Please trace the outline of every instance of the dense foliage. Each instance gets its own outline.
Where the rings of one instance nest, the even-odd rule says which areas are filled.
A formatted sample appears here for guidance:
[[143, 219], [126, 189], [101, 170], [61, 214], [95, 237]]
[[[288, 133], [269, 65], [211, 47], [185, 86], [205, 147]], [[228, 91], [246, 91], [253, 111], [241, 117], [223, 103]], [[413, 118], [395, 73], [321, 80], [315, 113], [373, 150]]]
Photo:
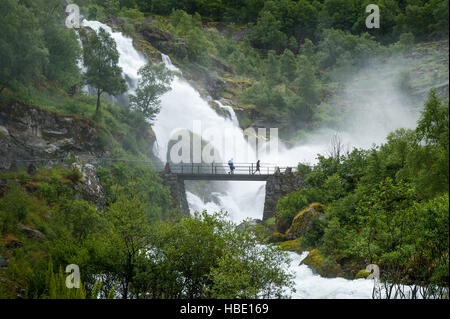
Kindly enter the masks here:
[[[318, 36], [322, 29], [331, 28], [350, 31], [355, 34], [366, 32], [365, 23], [366, 16], [365, 9], [371, 1], [357, 0], [340, 1], [336, 0], [322, 0], [318, 1], [306, 0], [244, 0], [240, 1], [224, 0], [205, 1], [201, 0], [154, 0], [150, 1], [136, 0], [119, 0], [115, 1], [109, 1], [104, 5], [105, 9], [111, 7], [111, 3], [115, 3], [117, 10], [121, 8], [136, 8], [143, 12], [148, 13], [152, 12], [163, 15], [168, 15], [174, 10], [183, 10], [192, 15], [198, 13], [202, 16], [213, 20], [239, 24], [251, 23], [256, 25], [254, 33], [259, 33], [266, 39], [273, 37], [276, 41], [271, 43], [267, 41], [266, 43], [273, 46], [284, 45], [292, 38], [299, 42], [306, 38], [312, 39]], [[371, 31], [377, 38], [387, 41], [410, 29], [416, 37], [424, 38], [432, 36], [446, 36], [448, 32], [448, 1], [404, 0], [406, 1], [382, 1], [378, 2], [385, 27]], [[101, 6], [104, 1], [91, 1]]]
[[[0, 226], [1, 236], [0, 255], [9, 259], [9, 266], [0, 273], [0, 297], [12, 298], [18, 294], [28, 298], [213, 298], [255, 297], [272, 298], [283, 297], [292, 285], [291, 276], [285, 272], [283, 266], [288, 260], [284, 252], [273, 246], [261, 246], [250, 228], [238, 227], [229, 221], [223, 213], [209, 215], [204, 213], [182, 218], [171, 210], [171, 200], [169, 190], [161, 184], [161, 180], [152, 168], [121, 164], [113, 164], [109, 167], [99, 167], [99, 175], [107, 197], [107, 206], [102, 210], [78, 197], [77, 190], [82, 177], [77, 169], [56, 168], [51, 170], [40, 169], [38, 174], [31, 177], [24, 171], [1, 173], [0, 178], [7, 181], [11, 188], [0, 197]], [[69, 264], [77, 264], [80, 268], [82, 288], [71, 290], [65, 287], [66, 274], [61, 271]], [[28, 225], [41, 235], [37, 238], [29, 237], [22, 231], [23, 225]]]

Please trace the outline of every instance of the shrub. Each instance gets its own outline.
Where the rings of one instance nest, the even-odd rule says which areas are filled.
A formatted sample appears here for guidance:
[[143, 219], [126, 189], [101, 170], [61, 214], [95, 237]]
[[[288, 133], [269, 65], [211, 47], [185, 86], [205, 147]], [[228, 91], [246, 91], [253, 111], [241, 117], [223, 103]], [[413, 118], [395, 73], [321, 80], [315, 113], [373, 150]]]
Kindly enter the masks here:
[[19, 185], [15, 184], [11, 186], [11, 190], [0, 200], [0, 226], [2, 233], [11, 232], [17, 227], [18, 223], [23, 222], [26, 218], [29, 212], [30, 208], [30, 200], [27, 194], [23, 193]]
[[129, 18], [129, 19], [137, 21], [141, 21], [145, 19], [144, 14], [137, 9], [133, 8], [128, 8], [124, 7], [123, 9], [122, 7], [120, 14], [118, 14], [122, 17]]
[[71, 180], [74, 184], [81, 182], [82, 178], [82, 174], [79, 170], [79, 169], [75, 167], [68, 171], [68, 172], [66, 176], [67, 179]]
[[321, 241], [324, 233], [325, 223], [325, 221], [321, 219], [317, 216], [313, 216], [310, 222], [303, 237], [302, 238], [301, 246], [304, 248], [314, 247], [318, 245]]

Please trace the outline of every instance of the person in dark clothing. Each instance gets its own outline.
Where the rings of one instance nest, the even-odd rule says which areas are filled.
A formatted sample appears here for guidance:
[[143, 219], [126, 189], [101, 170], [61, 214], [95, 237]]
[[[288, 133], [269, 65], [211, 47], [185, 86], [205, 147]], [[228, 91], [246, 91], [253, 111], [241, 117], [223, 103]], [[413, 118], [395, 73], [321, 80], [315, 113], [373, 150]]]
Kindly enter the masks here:
[[260, 161], [259, 159], [256, 163], [256, 170], [252, 173], [255, 174], [256, 172], [260, 172], [258, 173], [261, 174], [260, 171]]

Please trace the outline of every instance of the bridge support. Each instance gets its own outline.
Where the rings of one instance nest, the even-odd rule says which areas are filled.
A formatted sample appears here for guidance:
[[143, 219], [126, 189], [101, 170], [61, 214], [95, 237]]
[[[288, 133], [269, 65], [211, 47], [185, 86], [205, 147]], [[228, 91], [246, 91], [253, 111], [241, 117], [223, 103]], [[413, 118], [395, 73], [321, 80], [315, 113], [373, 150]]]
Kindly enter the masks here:
[[164, 185], [168, 187], [170, 190], [173, 203], [172, 207], [178, 211], [182, 215], [190, 216], [189, 208], [186, 196], [186, 192], [183, 178], [179, 178], [178, 174], [172, 173], [168, 164], [166, 164], [165, 170], [159, 173], [159, 174], [162, 179]]
[[266, 191], [264, 207], [263, 220], [266, 220], [274, 216], [276, 212], [276, 207], [279, 199], [289, 193], [304, 187], [303, 181], [303, 177], [298, 175], [294, 175], [291, 169], [288, 167], [284, 173], [280, 173], [280, 171], [276, 171], [274, 174], [269, 176], [266, 183]]
[[171, 171], [169, 164], [166, 164], [165, 170], [159, 173], [163, 181], [163, 184], [169, 187], [173, 202], [173, 207], [182, 214], [190, 216], [189, 208], [186, 195], [184, 180], [210, 180], [253, 181], [266, 181], [266, 191], [264, 207], [263, 221], [275, 216], [276, 211], [276, 207], [279, 199], [289, 193], [304, 187], [303, 176], [297, 175], [293, 173], [291, 168], [286, 168], [282, 174], [278, 168], [274, 174], [266, 175], [238, 174], [234, 175], [226, 174], [209, 174], [205, 173], [195, 174], [189, 174]]

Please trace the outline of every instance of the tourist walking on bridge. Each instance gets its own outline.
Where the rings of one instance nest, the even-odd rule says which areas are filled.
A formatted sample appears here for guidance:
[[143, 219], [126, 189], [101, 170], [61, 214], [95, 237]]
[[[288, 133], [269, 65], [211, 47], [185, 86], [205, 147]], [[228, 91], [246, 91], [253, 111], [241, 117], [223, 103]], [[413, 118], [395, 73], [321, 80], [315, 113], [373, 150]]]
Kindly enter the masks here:
[[261, 176], [260, 167], [260, 161], [259, 159], [256, 163], [256, 169], [253, 173], [253, 176], [256, 172], [260, 172], [259, 173]]

